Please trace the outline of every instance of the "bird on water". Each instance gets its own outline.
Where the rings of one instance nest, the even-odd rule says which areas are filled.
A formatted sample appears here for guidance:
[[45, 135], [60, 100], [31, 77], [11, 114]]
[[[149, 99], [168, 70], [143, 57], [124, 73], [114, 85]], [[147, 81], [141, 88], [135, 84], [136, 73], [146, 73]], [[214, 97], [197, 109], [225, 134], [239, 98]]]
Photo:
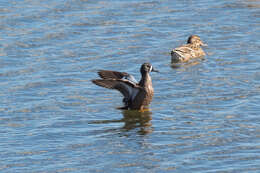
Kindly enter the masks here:
[[192, 35], [188, 38], [187, 43], [188, 44], [185, 44], [173, 49], [171, 52], [171, 62], [173, 63], [177, 63], [186, 62], [192, 59], [202, 57], [206, 55], [201, 46], [207, 46], [207, 44], [204, 44], [200, 38], [200, 37], [196, 35]]
[[119, 108], [120, 109], [141, 110], [148, 109], [149, 104], [152, 100], [154, 94], [154, 90], [152, 85], [152, 81], [151, 77], [149, 73], [152, 72], [157, 72], [150, 63], [143, 63], [140, 69], [141, 77], [141, 78], [139, 82], [137, 82], [133, 76], [125, 72], [119, 72], [115, 71], [103, 70], [98, 71], [98, 73], [101, 78], [102, 79], [98, 79], [92, 80], [93, 83], [99, 86], [104, 87], [110, 89], [115, 89], [119, 91], [124, 96], [123, 100], [124, 106]]

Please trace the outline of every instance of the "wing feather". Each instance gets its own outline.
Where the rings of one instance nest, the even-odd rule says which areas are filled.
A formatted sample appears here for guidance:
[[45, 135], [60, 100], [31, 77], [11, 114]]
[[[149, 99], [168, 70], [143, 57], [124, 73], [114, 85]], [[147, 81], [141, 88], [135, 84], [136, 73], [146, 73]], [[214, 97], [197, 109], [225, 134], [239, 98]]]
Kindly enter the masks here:
[[122, 79], [123, 77], [128, 75], [127, 73], [123, 72], [112, 71], [106, 70], [99, 70], [98, 73], [101, 78], [106, 79]]
[[181, 45], [183, 46], [173, 49], [171, 53], [172, 57], [172, 62], [179, 61], [185, 62], [189, 60], [191, 58], [195, 57], [196, 55], [194, 51], [191, 47], [188, 46], [190, 45]]
[[179, 47], [173, 50], [173, 51], [185, 54], [188, 53], [186, 54], [193, 52], [193, 49], [189, 48], [191, 47], [184, 46], [183, 47]]
[[98, 72], [99, 76], [103, 79], [125, 79], [136, 84], [137, 82], [135, 78], [131, 75], [125, 72], [110, 71], [108, 70], [99, 70]]
[[99, 86], [104, 87], [110, 89], [115, 89], [122, 93], [125, 98], [132, 99], [135, 97], [139, 90], [139, 87], [130, 82], [126, 80], [116, 79], [95, 79], [97, 80], [92, 80], [93, 83]]

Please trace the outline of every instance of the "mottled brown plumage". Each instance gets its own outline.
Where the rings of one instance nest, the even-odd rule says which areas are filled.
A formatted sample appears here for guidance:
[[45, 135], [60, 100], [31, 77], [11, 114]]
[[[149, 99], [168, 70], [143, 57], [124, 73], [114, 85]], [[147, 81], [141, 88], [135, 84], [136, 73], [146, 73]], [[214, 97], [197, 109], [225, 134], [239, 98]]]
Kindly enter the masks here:
[[171, 62], [173, 63], [186, 62], [194, 58], [197, 58], [202, 57], [206, 55], [201, 46], [207, 46], [201, 40], [199, 36], [195, 35], [192, 35], [188, 38], [187, 43], [188, 44], [180, 45], [182, 46], [176, 48], [171, 51]]
[[155, 71], [152, 66], [148, 63], [144, 63], [141, 67], [140, 70], [142, 77], [139, 83], [136, 82], [133, 76], [132, 76], [128, 74], [129, 73], [104, 70], [101, 70], [98, 72], [99, 76], [103, 79], [100, 79], [92, 80], [93, 83], [99, 86], [104, 87], [110, 89], [115, 89], [122, 93], [124, 97], [123, 101], [125, 105], [120, 109], [135, 109], [139, 110], [146, 109], [152, 100], [153, 96], [153, 93], [152, 80], [149, 74], [149, 72]]

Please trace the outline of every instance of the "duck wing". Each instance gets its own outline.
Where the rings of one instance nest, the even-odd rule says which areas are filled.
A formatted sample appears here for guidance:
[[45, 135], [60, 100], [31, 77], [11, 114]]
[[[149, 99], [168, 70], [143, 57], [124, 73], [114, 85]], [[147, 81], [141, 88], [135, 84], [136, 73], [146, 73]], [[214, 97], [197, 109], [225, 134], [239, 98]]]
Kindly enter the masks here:
[[127, 80], [132, 83], [135, 84], [137, 84], [138, 83], [134, 77], [134, 76], [131, 75], [125, 72], [110, 71], [108, 70], [99, 70], [98, 72], [99, 76], [103, 79], [123, 79]]
[[172, 50], [172, 52], [174, 52], [178, 54], [183, 57], [188, 56], [193, 56], [191, 57], [195, 56], [194, 51], [190, 46], [191, 45], [186, 44], [188, 45], [183, 45]]
[[140, 88], [138, 85], [133, 83], [128, 80], [124, 79], [113, 79], [109, 78], [107, 79], [100, 79], [92, 80], [93, 83], [99, 86], [104, 87], [110, 89], [115, 89], [122, 93], [126, 100], [133, 100], [137, 94], [139, 92]]
[[193, 52], [193, 49], [186, 45], [184, 45], [182, 46], [174, 49], [172, 50], [183, 54], [189, 54]]

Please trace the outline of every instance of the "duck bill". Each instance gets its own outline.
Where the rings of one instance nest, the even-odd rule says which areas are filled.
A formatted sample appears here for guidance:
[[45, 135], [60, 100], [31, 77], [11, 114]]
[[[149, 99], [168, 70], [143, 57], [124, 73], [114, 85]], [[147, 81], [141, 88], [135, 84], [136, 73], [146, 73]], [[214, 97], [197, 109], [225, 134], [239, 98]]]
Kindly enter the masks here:
[[207, 47], [208, 45], [207, 44], [202, 42], [201, 45], [202, 46]]
[[152, 69], [151, 73], [152, 72], [159, 72], [159, 71], [153, 68]]

